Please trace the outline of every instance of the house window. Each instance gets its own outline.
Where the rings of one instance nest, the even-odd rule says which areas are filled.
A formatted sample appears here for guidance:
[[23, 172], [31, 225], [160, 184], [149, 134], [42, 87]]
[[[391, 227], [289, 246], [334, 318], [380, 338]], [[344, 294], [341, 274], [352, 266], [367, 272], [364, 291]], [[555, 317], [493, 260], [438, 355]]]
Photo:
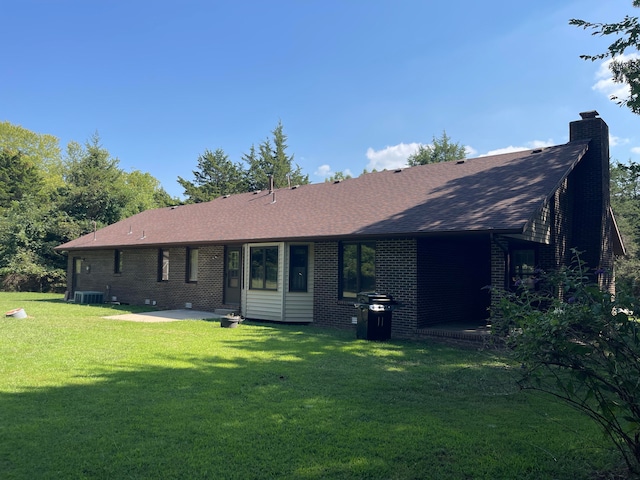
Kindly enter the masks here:
[[250, 289], [277, 290], [278, 264], [278, 246], [271, 247], [251, 247], [250, 252], [251, 265], [250, 274]]
[[532, 289], [535, 285], [535, 274], [536, 267], [535, 250], [531, 249], [514, 249], [511, 253], [511, 269], [510, 276], [511, 280], [510, 285], [512, 287], [525, 286]]
[[376, 246], [374, 242], [361, 243], [342, 243], [340, 247], [339, 267], [340, 289], [340, 298], [349, 299], [355, 298], [358, 292], [375, 290], [375, 260]]
[[198, 278], [198, 266], [199, 250], [196, 248], [190, 248], [188, 247], [186, 251], [187, 260], [186, 269], [186, 282], [197, 282]]
[[308, 257], [308, 245], [291, 245], [290, 250], [289, 289], [292, 292], [307, 292], [307, 279]]
[[160, 249], [158, 255], [158, 281], [169, 281], [169, 249]]
[[117, 248], [114, 252], [114, 273], [116, 274], [120, 274], [122, 273], [123, 265], [123, 254], [122, 250], [117, 250]]

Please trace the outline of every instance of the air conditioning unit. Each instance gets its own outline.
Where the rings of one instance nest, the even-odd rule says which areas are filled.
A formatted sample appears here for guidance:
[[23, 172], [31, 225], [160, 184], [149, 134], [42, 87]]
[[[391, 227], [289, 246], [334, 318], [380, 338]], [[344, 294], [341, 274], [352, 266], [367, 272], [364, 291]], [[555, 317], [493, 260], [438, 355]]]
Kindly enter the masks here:
[[103, 296], [103, 292], [93, 291], [76, 291], [74, 294], [74, 303], [83, 304], [99, 304], [104, 303]]

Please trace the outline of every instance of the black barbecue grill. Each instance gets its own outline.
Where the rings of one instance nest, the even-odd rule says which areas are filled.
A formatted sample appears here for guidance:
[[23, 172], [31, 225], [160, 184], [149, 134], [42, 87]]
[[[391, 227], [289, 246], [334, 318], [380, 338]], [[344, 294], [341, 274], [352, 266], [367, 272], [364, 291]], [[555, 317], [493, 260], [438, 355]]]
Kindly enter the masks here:
[[358, 309], [356, 338], [371, 340], [388, 340], [391, 336], [392, 312], [399, 304], [395, 301], [391, 295], [387, 295], [374, 292], [362, 292], [357, 294], [357, 302], [353, 305]]

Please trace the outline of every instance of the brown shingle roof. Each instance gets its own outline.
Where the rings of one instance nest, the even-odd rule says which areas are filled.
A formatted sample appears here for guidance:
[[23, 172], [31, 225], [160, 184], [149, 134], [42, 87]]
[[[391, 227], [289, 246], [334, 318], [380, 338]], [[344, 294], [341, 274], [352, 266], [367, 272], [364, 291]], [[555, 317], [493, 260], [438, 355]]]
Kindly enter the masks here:
[[589, 141], [577, 141], [544, 149], [469, 159], [461, 163], [447, 162], [368, 174], [338, 183], [321, 183], [267, 192], [238, 194], [205, 203], [149, 210], [59, 246], [57, 250], [116, 247], [305, 239], [355, 236], [398, 235], [476, 231], [521, 232], [546, 200], [555, 190], [587, 150]]

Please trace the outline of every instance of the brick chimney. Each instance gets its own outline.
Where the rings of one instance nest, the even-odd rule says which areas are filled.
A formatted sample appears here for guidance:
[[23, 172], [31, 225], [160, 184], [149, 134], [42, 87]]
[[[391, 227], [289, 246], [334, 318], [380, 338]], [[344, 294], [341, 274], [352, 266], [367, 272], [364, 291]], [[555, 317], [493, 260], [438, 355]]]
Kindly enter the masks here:
[[612, 219], [610, 213], [609, 133], [607, 124], [601, 119], [597, 111], [580, 112], [581, 120], [570, 122], [570, 141], [589, 140], [588, 150], [573, 172], [575, 193], [574, 206], [573, 242], [575, 247], [584, 252], [582, 257], [591, 269], [604, 269], [610, 272], [600, 278], [602, 287], [609, 288], [613, 281]]

